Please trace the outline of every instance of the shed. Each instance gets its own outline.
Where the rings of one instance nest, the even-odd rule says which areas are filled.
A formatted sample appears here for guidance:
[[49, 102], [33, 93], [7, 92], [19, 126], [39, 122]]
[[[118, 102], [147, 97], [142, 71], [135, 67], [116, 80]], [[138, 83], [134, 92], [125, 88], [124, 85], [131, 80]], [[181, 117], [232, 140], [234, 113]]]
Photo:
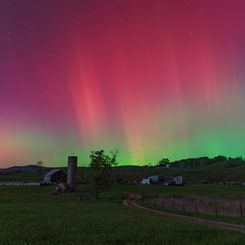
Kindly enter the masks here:
[[158, 183], [159, 181], [159, 175], [152, 175], [154, 176], [150, 176], [146, 179], [149, 179], [150, 183]]
[[67, 176], [65, 172], [61, 169], [51, 169], [51, 170], [47, 172], [44, 176], [44, 183], [47, 184], [59, 182], [66, 182]]
[[146, 185], [144, 184], [150, 184], [150, 180], [148, 178], [146, 179], [141, 179], [143, 180], [139, 183]]
[[143, 184], [149, 184], [158, 183], [159, 181], [159, 176], [157, 175], [152, 175], [154, 176], [150, 176], [144, 179], [139, 183]]
[[163, 184], [164, 185], [168, 185], [166, 186], [173, 185], [182, 185], [184, 184], [183, 177], [181, 176], [161, 176], [159, 180], [159, 182]]

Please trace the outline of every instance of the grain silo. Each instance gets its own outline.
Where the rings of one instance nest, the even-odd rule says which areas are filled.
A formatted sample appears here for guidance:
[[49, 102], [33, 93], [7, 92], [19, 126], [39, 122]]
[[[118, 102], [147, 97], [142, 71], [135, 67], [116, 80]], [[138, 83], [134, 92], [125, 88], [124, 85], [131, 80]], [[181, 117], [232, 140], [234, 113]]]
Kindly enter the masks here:
[[68, 156], [68, 162], [67, 179], [67, 184], [69, 188], [71, 191], [75, 191], [76, 187], [76, 183], [77, 169], [77, 156]]

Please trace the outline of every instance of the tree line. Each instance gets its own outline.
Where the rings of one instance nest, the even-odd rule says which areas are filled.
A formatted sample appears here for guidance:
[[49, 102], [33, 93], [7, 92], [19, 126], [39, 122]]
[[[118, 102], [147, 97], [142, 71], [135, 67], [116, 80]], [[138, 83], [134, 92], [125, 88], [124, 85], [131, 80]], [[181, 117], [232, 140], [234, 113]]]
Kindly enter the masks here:
[[184, 159], [171, 162], [170, 162], [168, 158], [164, 158], [159, 161], [156, 165], [156, 166], [161, 167], [167, 167], [186, 168], [193, 168], [205, 166], [216, 163], [221, 162], [231, 161], [232, 162], [244, 162], [244, 158], [242, 157], [237, 157], [233, 158], [220, 155], [221, 156], [216, 156], [212, 158], [206, 157], [208, 156], [203, 157], [193, 158]]

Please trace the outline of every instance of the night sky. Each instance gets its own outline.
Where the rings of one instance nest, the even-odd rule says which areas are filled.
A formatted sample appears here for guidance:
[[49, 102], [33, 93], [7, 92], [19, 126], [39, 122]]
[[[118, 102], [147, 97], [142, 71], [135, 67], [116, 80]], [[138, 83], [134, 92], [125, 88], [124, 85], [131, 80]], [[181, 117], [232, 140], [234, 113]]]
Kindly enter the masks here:
[[119, 149], [119, 164], [139, 164], [155, 163], [162, 158], [173, 160], [190, 157], [223, 155], [236, 157], [245, 155], [245, 35], [245, 0], [239, 0], [34, 0], [0, 0], [0, 167], [16, 164], [34, 163], [40, 160], [50, 166], [65, 165], [69, 154], [78, 154], [80, 164], [88, 164], [90, 150], [101, 149], [110, 150]]

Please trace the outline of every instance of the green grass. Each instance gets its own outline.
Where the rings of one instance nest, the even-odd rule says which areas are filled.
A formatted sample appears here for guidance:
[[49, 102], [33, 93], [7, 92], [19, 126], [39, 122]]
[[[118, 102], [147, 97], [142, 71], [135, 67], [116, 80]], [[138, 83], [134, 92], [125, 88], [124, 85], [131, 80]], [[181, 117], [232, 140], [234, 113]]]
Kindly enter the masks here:
[[193, 184], [182, 186], [173, 186], [151, 185], [148, 186], [146, 185], [125, 185], [123, 184], [119, 185], [114, 185], [115, 189], [128, 192], [132, 192], [139, 193], [147, 195], [169, 195], [173, 194], [178, 195], [184, 194], [195, 195], [204, 195], [212, 197], [222, 197], [240, 199], [245, 199], [245, 186], [229, 186], [218, 184]]
[[36, 172], [16, 172], [7, 174], [3, 175], [0, 175], [0, 182], [9, 181], [34, 181], [32, 182], [40, 181], [40, 178], [38, 173]]
[[161, 218], [156, 215], [132, 208], [127, 208], [121, 205], [121, 191], [116, 191], [106, 192], [101, 195], [99, 201], [94, 201], [90, 199], [91, 195], [86, 187], [79, 188], [79, 192], [63, 194], [54, 196], [50, 194], [53, 187], [0, 187], [0, 244], [7, 245], [24, 245], [76, 244], [159, 244], [203, 245], [205, 244], [214, 245], [220, 245], [245, 244], [245, 235], [237, 232], [218, 229], [204, 225], [179, 220], [167, 217]]

